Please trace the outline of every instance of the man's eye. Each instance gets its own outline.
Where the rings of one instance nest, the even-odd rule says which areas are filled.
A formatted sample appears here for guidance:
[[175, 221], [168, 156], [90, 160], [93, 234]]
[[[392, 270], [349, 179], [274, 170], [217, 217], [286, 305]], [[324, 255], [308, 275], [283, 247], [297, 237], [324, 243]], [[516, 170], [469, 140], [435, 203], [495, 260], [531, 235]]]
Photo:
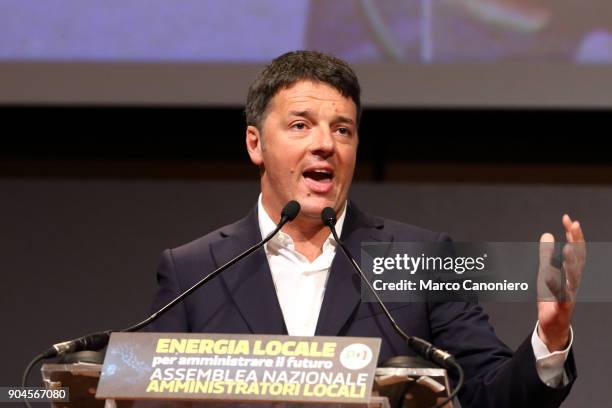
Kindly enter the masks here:
[[343, 127], [341, 127], [337, 129], [337, 132], [341, 134], [342, 135], [350, 135], [350, 129]]
[[306, 124], [301, 122], [299, 122], [292, 125], [292, 128], [294, 128], [298, 130], [302, 130], [306, 128]]

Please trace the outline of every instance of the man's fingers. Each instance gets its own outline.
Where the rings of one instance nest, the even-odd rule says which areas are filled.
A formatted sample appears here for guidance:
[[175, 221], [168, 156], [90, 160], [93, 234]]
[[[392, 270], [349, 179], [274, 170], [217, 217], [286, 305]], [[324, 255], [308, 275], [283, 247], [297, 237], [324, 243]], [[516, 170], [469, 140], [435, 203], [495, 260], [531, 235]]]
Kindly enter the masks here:
[[565, 272], [565, 277], [569, 292], [575, 294], [580, 284], [582, 271], [584, 267], [586, 255], [586, 247], [584, 237], [580, 223], [571, 219], [569, 215], [565, 214], [562, 219], [566, 234], [567, 242], [563, 249], [563, 255], [564, 259], [563, 268]]
[[566, 238], [567, 242], [584, 242], [584, 237], [579, 221], [573, 221], [568, 214], [564, 214], [562, 218], [562, 222], [565, 228]]
[[562, 220], [567, 241], [562, 250], [562, 264], [555, 261], [555, 240], [552, 234], [546, 233], [541, 236], [539, 249], [540, 265], [538, 276], [538, 300], [549, 300], [553, 299], [558, 302], [573, 301], [579, 286], [586, 256], [586, 247], [580, 223], [571, 219], [570, 215], [564, 214]]
[[566, 241], [568, 242], [572, 242], [573, 238], [571, 234], [572, 221], [569, 215], [568, 214], [564, 214], [562, 218], [562, 223], [565, 229]]
[[[565, 284], [561, 278], [562, 274], [551, 270], [549, 275], [545, 277], [545, 283], [553, 297], [554, 301], [561, 302], [567, 300]], [[553, 299], [548, 298], [549, 301]]]
[[574, 221], [572, 224], [571, 229], [571, 233], [573, 238], [573, 242], [583, 242], [585, 241], [583, 232], [580, 225], [579, 221]]
[[554, 253], [554, 236], [549, 233], [544, 233], [540, 238], [539, 253], [540, 251], [540, 265], [542, 266], [550, 264], [552, 257]]
[[566, 244], [563, 249], [564, 262], [563, 267], [565, 271], [565, 276], [567, 281], [568, 289], [575, 292], [578, 288], [580, 283], [582, 271], [584, 267], [585, 260], [584, 253], [584, 243], [575, 243], [573, 244]]
[[545, 233], [540, 237], [539, 252], [539, 258], [540, 262], [537, 283], [538, 300], [543, 301], [555, 301], [558, 297], [558, 293], [561, 288], [559, 284], [554, 282], [559, 282], [558, 275], [559, 271], [552, 267], [551, 263], [554, 252], [554, 236], [549, 233]]
[[574, 244], [565, 244], [563, 248], [563, 255], [564, 263], [569, 266], [573, 266], [577, 264], [578, 262], [578, 257], [575, 250]]
[[568, 214], [564, 214], [562, 221], [566, 231], [567, 242], [570, 243], [573, 252], [574, 259], [570, 261], [577, 263], [579, 267], [582, 267], [584, 264], [586, 256], [586, 248], [584, 235], [579, 221], [572, 221]]

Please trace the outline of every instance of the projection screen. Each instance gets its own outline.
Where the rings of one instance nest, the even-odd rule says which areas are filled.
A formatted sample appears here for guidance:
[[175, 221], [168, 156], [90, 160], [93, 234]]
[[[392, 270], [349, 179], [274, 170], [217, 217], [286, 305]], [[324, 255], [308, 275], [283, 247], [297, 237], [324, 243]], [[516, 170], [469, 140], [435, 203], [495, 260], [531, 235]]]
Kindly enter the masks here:
[[349, 61], [356, 69], [363, 84], [365, 103], [369, 106], [406, 107], [414, 106], [525, 107], [612, 107], [612, 3], [608, 0], [266, 0], [255, 1], [171, 0], [0, 0], [0, 104], [105, 104], [235, 106], [243, 103], [247, 87], [256, 72], [269, 60], [289, 50], [312, 49], [332, 53]]

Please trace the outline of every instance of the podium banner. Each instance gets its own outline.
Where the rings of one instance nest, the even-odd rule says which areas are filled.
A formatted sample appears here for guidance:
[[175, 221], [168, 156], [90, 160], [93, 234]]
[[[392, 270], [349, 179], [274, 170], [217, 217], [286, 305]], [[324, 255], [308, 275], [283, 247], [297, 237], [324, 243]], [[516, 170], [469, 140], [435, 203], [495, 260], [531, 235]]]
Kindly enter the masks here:
[[381, 340], [377, 338], [333, 337], [304, 337], [264, 335], [189, 333], [112, 333], [99, 381], [96, 399], [145, 399], [310, 402], [369, 403]]

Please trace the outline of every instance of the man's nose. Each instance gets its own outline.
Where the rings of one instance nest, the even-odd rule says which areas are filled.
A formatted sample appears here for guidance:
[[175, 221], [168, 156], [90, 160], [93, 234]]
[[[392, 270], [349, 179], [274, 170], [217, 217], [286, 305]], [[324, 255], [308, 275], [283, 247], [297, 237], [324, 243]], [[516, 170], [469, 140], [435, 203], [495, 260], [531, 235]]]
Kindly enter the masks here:
[[311, 150], [312, 154], [326, 158], [334, 154], [336, 146], [336, 142], [333, 134], [331, 129], [327, 128], [319, 128], [313, 134], [313, 138], [311, 146]]

